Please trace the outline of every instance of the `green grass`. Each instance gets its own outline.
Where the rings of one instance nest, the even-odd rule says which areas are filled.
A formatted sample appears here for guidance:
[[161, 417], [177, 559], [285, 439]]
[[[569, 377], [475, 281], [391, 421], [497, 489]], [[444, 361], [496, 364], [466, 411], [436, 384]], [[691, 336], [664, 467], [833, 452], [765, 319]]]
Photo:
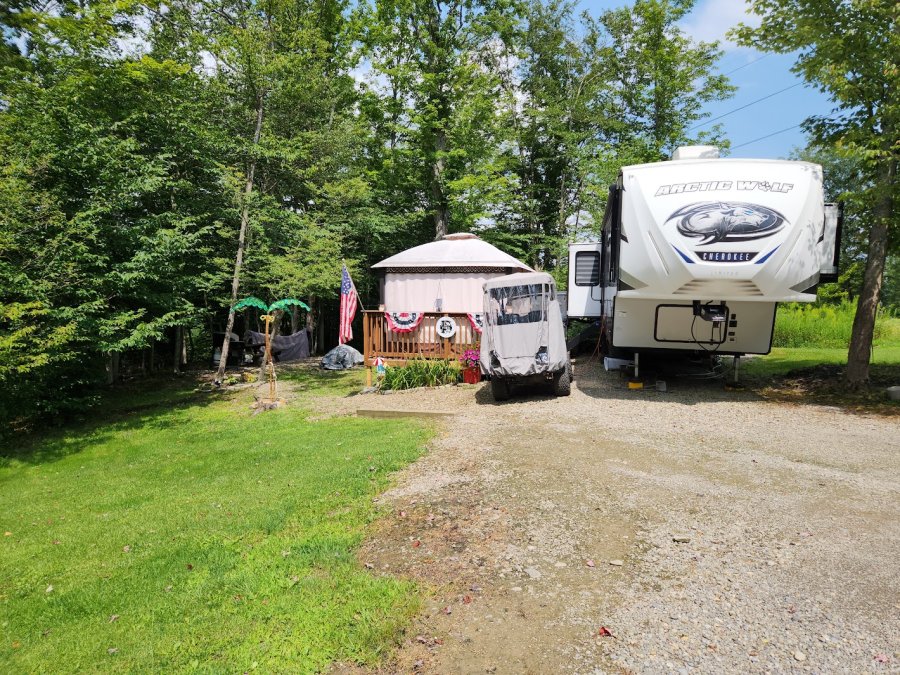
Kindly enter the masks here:
[[[844, 348], [849, 344], [856, 307], [853, 303], [845, 302], [839, 305], [811, 304], [800, 303], [779, 305], [777, 310], [773, 343], [775, 347], [805, 348], [809, 347]], [[876, 320], [874, 342], [877, 346], [885, 341], [891, 341], [894, 330], [891, 326], [892, 319], [883, 311]]]
[[[22, 450], [0, 452], [0, 518], [0, 552], [0, 668], [3, 672], [114, 671], [263, 671], [314, 672], [337, 660], [376, 664], [418, 608], [417, 591], [410, 582], [372, 575], [359, 564], [354, 553], [375, 513], [372, 499], [388, 484], [390, 474], [419, 456], [431, 430], [417, 422], [340, 418], [312, 421], [298, 404], [252, 417], [246, 395], [234, 399], [194, 393], [177, 385], [149, 393], [119, 396], [80, 429], [55, 431]], [[342, 393], [358, 388], [360, 375], [286, 371], [281, 378], [313, 393]]]
[[[769, 355], [763, 357], [748, 359], [741, 364], [742, 373], [754, 377], [763, 378], [783, 375], [791, 371], [825, 364], [846, 365], [848, 352], [849, 336], [847, 341], [839, 346], [820, 346], [815, 344], [799, 347], [774, 347]], [[877, 368], [900, 366], [900, 319], [884, 317], [880, 320], [878, 337], [873, 347], [871, 363]], [[776, 322], [776, 337], [779, 326]], [[815, 326], [816, 318], [810, 322]]]

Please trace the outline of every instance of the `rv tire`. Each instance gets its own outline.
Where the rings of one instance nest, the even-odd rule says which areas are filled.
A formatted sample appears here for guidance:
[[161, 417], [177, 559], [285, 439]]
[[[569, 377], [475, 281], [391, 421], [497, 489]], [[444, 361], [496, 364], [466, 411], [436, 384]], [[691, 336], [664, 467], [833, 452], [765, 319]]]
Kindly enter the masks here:
[[508, 381], [504, 378], [494, 375], [491, 379], [491, 389], [495, 401], [505, 401], [509, 399], [510, 395], [510, 386]]

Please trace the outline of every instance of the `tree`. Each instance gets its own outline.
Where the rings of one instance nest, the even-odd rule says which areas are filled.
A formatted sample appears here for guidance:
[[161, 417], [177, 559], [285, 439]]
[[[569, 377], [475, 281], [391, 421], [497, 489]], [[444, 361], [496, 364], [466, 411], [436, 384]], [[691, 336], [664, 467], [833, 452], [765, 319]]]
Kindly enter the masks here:
[[18, 15], [18, 25], [29, 54], [16, 68], [0, 69], [0, 88], [4, 101], [0, 114], [0, 218], [5, 225], [0, 240], [0, 328], [12, 343], [0, 356], [0, 417], [19, 417], [36, 411], [60, 412], [92, 396], [89, 385], [102, 373], [104, 358], [112, 373], [120, 352], [149, 347], [174, 327], [197, 321], [195, 273], [209, 242], [212, 222], [222, 211], [212, 198], [218, 176], [210, 159], [208, 138], [197, 131], [208, 112], [198, 102], [198, 82], [190, 68], [170, 61], [124, 56], [119, 41], [134, 34], [130, 16], [119, 4], [101, 1], [80, 6], [65, 3], [29, 6]]
[[759, 28], [740, 25], [733, 34], [740, 43], [763, 50], [782, 53], [799, 52], [793, 70], [808, 82], [832, 97], [836, 107], [830, 116], [814, 116], [805, 121], [805, 127], [820, 144], [834, 146], [840, 153], [856, 158], [864, 167], [869, 187], [860, 186], [856, 193], [866, 202], [869, 224], [866, 264], [851, 336], [846, 375], [849, 386], [858, 387], [867, 383], [875, 321], [891, 237], [898, 228], [898, 194], [897, 171], [900, 147], [900, 6], [893, 0], [750, 0], [750, 11], [762, 18]]
[[[401, 174], [405, 187], [414, 192], [413, 208], [424, 208], [432, 220], [435, 239], [439, 239], [453, 228], [470, 227], [481, 217], [482, 189], [498, 175], [491, 164], [500, 141], [497, 137], [496, 101], [502, 92], [494, 69], [496, 58], [510, 37], [518, 16], [517, 3], [506, 0], [379, 0], [365, 11], [367, 56], [376, 75], [383, 77], [383, 84], [371, 84], [368, 110], [389, 143], [389, 152], [379, 154], [395, 178], [394, 166], [405, 167], [406, 174]], [[381, 106], [371, 105], [380, 98]]]
[[694, 133], [693, 129], [707, 114], [702, 111], [705, 102], [729, 96], [733, 90], [725, 77], [713, 73], [721, 52], [715, 43], [697, 43], [683, 33], [677, 23], [690, 9], [693, 2], [668, 0], [637, 0], [632, 6], [603, 12], [597, 20], [584, 15], [576, 22], [573, 5], [563, 0], [530, 3], [526, 17], [528, 22], [518, 46], [519, 64], [517, 75], [509, 84], [514, 144], [509, 159], [515, 173], [514, 197], [497, 219], [500, 230], [510, 232], [530, 263], [552, 270], [567, 240], [601, 219], [610, 184], [624, 164], [664, 160], [676, 146], [697, 141], [726, 145], [718, 127]]

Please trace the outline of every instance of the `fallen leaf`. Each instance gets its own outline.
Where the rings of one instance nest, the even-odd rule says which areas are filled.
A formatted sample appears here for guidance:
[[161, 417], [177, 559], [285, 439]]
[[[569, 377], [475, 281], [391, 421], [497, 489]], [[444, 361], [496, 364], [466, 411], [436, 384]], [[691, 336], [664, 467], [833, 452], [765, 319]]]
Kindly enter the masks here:
[[123, 552], [128, 553], [129, 553], [131, 549], [130, 545], [126, 545], [124, 546], [123, 547]]
[[60, 545], [61, 542], [58, 540], [54, 540], [53, 543], [55, 545]]
[[405, 518], [407, 514], [405, 511], [401, 510], [399, 513], [399, 517], [401, 518]]
[[796, 608], [795, 605], [791, 604], [787, 609], [788, 613], [793, 614], [796, 612]]
[[109, 620], [110, 623], [112, 623], [116, 621], [120, 618], [120, 615], [116, 614], [112, 614]]
[[173, 588], [171, 585], [169, 585], [165, 587], [165, 592], [171, 592]]
[[13, 641], [12, 646], [13, 649], [17, 649], [21, 647], [21, 643], [18, 641]]
[[467, 595], [466, 594], [463, 598], [463, 603], [467, 605], [470, 604], [471, 604], [472, 600], [471, 596]]
[[187, 564], [187, 570], [191, 570], [193, 569], [193, 565], [191, 564]]
[[443, 645], [443, 639], [435, 638], [433, 638], [435, 644], [441, 646], [439, 645]]
[[616, 636], [611, 633], [605, 626], [601, 626], [598, 631], [598, 636], [605, 637], [611, 637], [615, 638]]
[[113, 655], [117, 653], [119, 649], [115, 648], [110, 648], [106, 651], [108, 651], [108, 654]]
[[593, 560], [592, 559], [588, 559], [586, 562], [586, 566], [591, 568], [595, 567], [595, 564]]
[[417, 548], [421, 546], [421, 542], [419, 540], [415, 540], [412, 545], [413, 547]]
[[6, 537], [12, 536], [12, 532], [8, 531], [5, 531], [4, 534], [4, 536], [8, 536]]

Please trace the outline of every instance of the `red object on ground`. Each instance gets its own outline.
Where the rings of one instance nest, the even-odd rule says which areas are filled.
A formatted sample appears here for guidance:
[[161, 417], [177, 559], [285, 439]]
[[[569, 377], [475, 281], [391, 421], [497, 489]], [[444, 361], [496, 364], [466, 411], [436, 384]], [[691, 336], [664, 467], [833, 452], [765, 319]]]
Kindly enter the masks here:
[[480, 368], [476, 367], [469, 368], [463, 368], [463, 379], [465, 383], [470, 384], [478, 384], [481, 380], [481, 375]]

